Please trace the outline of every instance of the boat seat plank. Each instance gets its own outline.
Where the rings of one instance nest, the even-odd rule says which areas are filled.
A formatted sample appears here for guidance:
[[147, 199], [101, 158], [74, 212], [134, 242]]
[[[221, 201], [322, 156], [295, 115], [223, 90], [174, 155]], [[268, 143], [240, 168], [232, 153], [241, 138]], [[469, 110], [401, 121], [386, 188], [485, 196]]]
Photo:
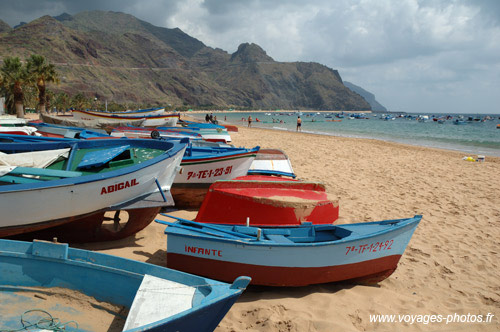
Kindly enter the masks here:
[[191, 308], [196, 288], [187, 286], [176, 282], [151, 276], [146, 274], [143, 279], [134, 299], [123, 330], [128, 330], [155, 322], [174, 315]]
[[110, 161], [122, 153], [126, 150], [130, 148], [130, 145], [123, 145], [125, 146], [120, 146], [108, 149], [92, 151], [87, 153], [83, 156], [82, 161], [78, 164], [77, 168], [87, 168], [98, 167], [102, 166]]
[[287, 244], [291, 244], [295, 243], [295, 242], [287, 238], [283, 235], [281, 235], [265, 234], [266, 238], [273, 241], [277, 243]]
[[5, 176], [0, 177], [0, 181], [3, 182], [15, 184], [38, 183], [44, 180], [42, 180], [35, 178], [30, 178], [15, 176], [7, 175], [3, 175]]
[[22, 175], [46, 176], [51, 177], [58, 177], [63, 178], [83, 176], [81, 172], [68, 171], [62, 170], [58, 170], [42, 168], [22, 167], [17, 167], [9, 173], [11, 174]]
[[[233, 231], [236, 232], [248, 235], [257, 236], [258, 231], [259, 227], [255, 227], [239, 226], [237, 225], [233, 227]], [[265, 235], [269, 234], [270, 235], [289, 235], [291, 234], [290, 230], [285, 229], [281, 229], [275, 228], [277, 229], [262, 229], [263, 234]]]

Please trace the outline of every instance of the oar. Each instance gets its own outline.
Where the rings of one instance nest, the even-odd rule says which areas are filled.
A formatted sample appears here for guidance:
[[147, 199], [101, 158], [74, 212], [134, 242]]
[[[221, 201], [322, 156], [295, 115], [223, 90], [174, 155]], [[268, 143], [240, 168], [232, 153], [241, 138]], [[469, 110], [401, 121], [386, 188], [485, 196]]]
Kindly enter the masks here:
[[202, 229], [177, 223], [173, 223], [155, 219], [155, 222], [172, 227], [175, 227], [191, 231], [213, 236], [223, 238], [225, 238], [237, 240], [241, 240], [244, 238], [233, 236], [224, 232], [218, 234]]
[[[203, 224], [193, 221], [173, 216], [161, 213], [161, 215], [170, 218], [175, 219], [180, 221], [184, 224], [192, 225], [201, 226], [208, 229], [215, 230], [219, 232], [231, 235], [235, 237], [242, 238], [250, 239], [254, 239], [257, 237], [244, 234], [223, 229], [216, 226], [211, 225], [207, 224]], [[176, 226], [180, 224], [172, 224]], [[198, 228], [192, 227], [196, 229]]]

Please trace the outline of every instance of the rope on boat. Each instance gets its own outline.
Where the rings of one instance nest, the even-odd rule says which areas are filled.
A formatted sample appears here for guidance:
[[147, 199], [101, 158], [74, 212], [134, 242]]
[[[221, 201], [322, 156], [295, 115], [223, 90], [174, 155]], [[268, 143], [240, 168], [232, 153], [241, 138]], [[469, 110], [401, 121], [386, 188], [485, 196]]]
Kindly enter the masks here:
[[[38, 309], [33, 309], [24, 312], [21, 316], [21, 323], [23, 326], [22, 328], [11, 330], [0, 330], [0, 332], [14, 332], [26, 330], [29, 328], [35, 328], [43, 330], [58, 331], [66, 331], [66, 327], [70, 324], [74, 324], [77, 330], [78, 328], [78, 323], [75, 321], [70, 321], [63, 323], [57, 318], [54, 318], [51, 314], [44, 310]], [[39, 320], [35, 322], [31, 322], [24, 316], [34, 312], [39, 312], [47, 315], [47, 318], [39, 318]]]

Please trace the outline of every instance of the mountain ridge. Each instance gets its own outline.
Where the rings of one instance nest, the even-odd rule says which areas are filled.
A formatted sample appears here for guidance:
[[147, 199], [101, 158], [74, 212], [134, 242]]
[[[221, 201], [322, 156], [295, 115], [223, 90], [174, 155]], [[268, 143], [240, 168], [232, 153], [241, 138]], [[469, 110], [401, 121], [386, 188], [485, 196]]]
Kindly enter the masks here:
[[223, 50], [211, 48], [177, 28], [173, 29], [158, 27], [127, 14], [116, 12], [90, 11], [71, 15], [64, 13], [56, 17], [44, 16], [17, 28], [0, 32], [0, 57], [17, 56], [24, 58], [33, 53], [41, 54], [56, 65], [62, 79], [59, 86], [51, 85], [51, 89], [72, 94], [81, 92], [89, 96], [120, 102], [151, 103], [179, 105], [250, 108], [333, 109], [350, 111], [371, 109], [369, 103], [360, 96], [345, 87], [338, 71], [317, 63], [295, 62], [275, 62], [258, 44], [242, 43], [236, 52], [230, 54]]
[[370, 105], [372, 109], [373, 112], [387, 112], [387, 109], [377, 101], [374, 94], [350, 82], [344, 81], [344, 85], [353, 91], [357, 93], [363, 97]]

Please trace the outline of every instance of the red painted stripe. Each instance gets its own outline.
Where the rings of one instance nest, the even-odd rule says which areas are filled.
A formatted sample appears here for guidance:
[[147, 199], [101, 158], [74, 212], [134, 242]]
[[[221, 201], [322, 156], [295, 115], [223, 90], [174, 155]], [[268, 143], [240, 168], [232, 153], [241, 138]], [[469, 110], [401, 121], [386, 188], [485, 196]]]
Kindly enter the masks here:
[[396, 268], [401, 255], [394, 255], [363, 262], [336, 266], [309, 268], [263, 266], [247, 264], [227, 262], [167, 252], [167, 267], [202, 276], [227, 282], [232, 282], [237, 276], [250, 276], [252, 279], [251, 284], [257, 285], [276, 286], [304, 286], [308, 285], [341, 281], [355, 281], [365, 283], [376, 283], [386, 278], [392, 274]]

